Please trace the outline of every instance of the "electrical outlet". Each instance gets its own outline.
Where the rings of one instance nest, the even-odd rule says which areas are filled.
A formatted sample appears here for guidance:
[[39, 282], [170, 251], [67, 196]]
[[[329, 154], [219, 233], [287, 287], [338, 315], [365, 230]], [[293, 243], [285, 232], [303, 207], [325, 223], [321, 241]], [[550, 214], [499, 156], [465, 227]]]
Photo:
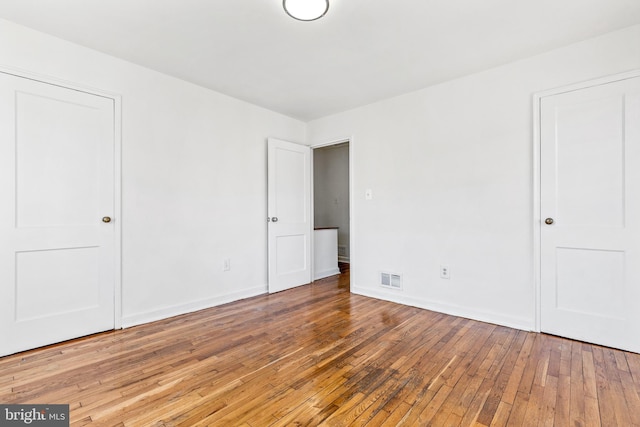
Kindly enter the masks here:
[[440, 265], [440, 278], [445, 279], [450, 279], [450, 270], [448, 266], [446, 265]]
[[230, 258], [225, 258], [223, 264], [223, 271], [230, 271], [231, 269], [231, 267]]

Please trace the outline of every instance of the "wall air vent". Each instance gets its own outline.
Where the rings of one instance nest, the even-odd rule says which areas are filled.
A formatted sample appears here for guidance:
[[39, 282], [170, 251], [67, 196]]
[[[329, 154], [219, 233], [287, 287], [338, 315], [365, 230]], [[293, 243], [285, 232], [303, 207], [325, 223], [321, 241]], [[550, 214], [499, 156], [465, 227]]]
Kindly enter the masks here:
[[387, 288], [394, 289], [402, 289], [402, 275], [390, 273], [382, 272], [380, 274], [380, 285]]

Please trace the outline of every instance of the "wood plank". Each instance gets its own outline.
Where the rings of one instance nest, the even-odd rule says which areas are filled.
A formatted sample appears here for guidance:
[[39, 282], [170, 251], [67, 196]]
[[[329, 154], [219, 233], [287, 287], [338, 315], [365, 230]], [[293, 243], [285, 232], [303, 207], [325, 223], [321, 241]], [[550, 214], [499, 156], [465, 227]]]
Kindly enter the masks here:
[[629, 404], [625, 397], [620, 376], [620, 371], [616, 355], [620, 353], [618, 350], [608, 348], [604, 350], [605, 358], [605, 364], [609, 386], [609, 390], [613, 393], [613, 397], [612, 401], [614, 406], [615, 415], [619, 425], [626, 425], [630, 426], [634, 424], [631, 420], [631, 412]]
[[494, 416], [491, 422], [490, 427], [502, 427], [506, 426], [512, 410], [512, 405], [505, 402], [501, 401], [498, 406]]
[[615, 426], [620, 425], [617, 420], [617, 414], [615, 410], [615, 396], [612, 392], [610, 386], [611, 380], [608, 376], [608, 373], [605, 364], [605, 358], [603, 348], [599, 347], [593, 347], [592, 350], [596, 374], [599, 414], [602, 425], [607, 426]]
[[541, 412], [538, 418], [538, 426], [543, 427], [553, 427], [555, 422], [555, 416], [556, 412], [555, 410], [558, 388], [558, 379], [556, 376], [548, 375], [544, 389], [542, 403]]
[[571, 425], [585, 425], [585, 413], [584, 390], [583, 364], [582, 349], [582, 343], [574, 341], [571, 346], [571, 364], [570, 415], [570, 421]]

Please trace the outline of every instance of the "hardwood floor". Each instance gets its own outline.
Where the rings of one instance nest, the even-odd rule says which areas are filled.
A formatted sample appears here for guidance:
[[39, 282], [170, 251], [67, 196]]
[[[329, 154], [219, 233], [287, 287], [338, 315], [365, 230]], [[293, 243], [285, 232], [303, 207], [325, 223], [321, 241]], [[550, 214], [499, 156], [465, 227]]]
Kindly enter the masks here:
[[0, 359], [0, 403], [69, 403], [72, 425], [127, 426], [285, 426], [297, 425], [516, 426], [640, 426], [640, 355], [464, 319], [350, 294], [347, 273], [277, 294], [261, 296], [125, 330], [109, 332]]

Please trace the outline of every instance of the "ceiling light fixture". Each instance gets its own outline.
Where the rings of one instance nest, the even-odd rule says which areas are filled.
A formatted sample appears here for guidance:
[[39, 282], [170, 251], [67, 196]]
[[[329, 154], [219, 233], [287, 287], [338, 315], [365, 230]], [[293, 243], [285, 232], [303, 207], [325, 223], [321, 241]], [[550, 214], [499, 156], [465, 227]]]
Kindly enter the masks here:
[[297, 20], [304, 21], [311, 21], [316, 20], [324, 16], [327, 12], [329, 8], [329, 0], [283, 0], [283, 8], [288, 15]]

